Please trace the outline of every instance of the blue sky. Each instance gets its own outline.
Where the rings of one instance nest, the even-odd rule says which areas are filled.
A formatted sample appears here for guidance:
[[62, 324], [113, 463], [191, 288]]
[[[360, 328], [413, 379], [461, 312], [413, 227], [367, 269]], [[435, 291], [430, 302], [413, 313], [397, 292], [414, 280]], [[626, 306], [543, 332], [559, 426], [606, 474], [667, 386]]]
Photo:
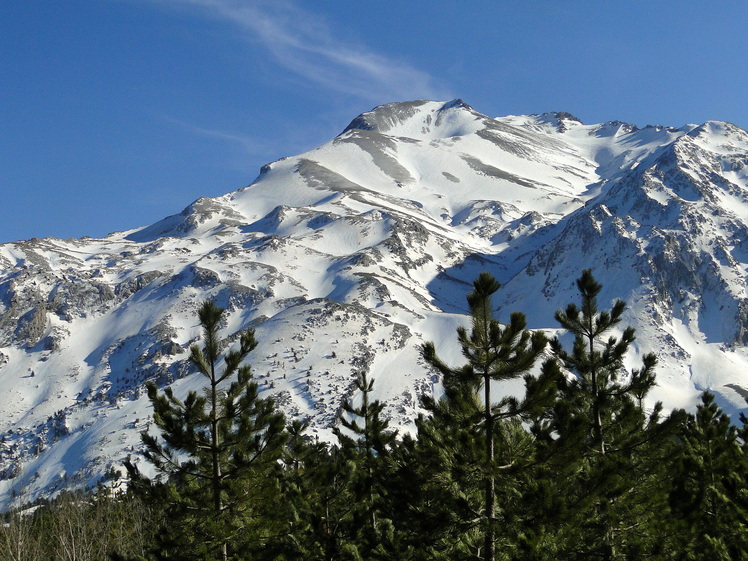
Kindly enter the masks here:
[[313, 148], [335, 136], [359, 113], [392, 101], [460, 98], [489, 116], [568, 110], [588, 124], [618, 119], [639, 125], [700, 123], [710, 119], [727, 120], [747, 129], [748, 34], [744, 30], [748, 7], [744, 2], [559, 0], [486, 1], [408, 0], [349, 1], [122, 0], [0, 0], [0, 243], [35, 237], [93, 237], [148, 224], [179, 211], [199, 196], [217, 196], [251, 183], [264, 163]]

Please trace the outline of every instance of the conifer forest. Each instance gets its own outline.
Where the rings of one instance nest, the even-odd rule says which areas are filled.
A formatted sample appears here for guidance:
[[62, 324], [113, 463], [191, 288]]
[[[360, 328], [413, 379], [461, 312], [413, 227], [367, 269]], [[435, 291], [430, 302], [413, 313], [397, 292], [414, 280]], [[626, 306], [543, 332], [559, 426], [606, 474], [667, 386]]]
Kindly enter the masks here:
[[[706, 392], [695, 412], [666, 411], [646, 398], [656, 384], [657, 356], [644, 354], [634, 370], [623, 365], [636, 332], [620, 324], [626, 303], [617, 300], [609, 310], [599, 308], [600, 285], [588, 269], [577, 280], [578, 300], [555, 312], [563, 341], [527, 329], [523, 313], [498, 318], [491, 301], [500, 284], [488, 273], [480, 274], [467, 297], [472, 322], [456, 333], [465, 364], [454, 366], [442, 360], [438, 346], [429, 342], [421, 347], [421, 357], [438, 375], [444, 392], [440, 397], [421, 395], [422, 409], [412, 433], [401, 434], [389, 428], [381, 402], [370, 398], [377, 381], [361, 371], [355, 382], [357, 399], [343, 402], [334, 445], [308, 437], [304, 420], [287, 420], [270, 399], [261, 396], [251, 370], [254, 331], [248, 330], [230, 345], [222, 340], [219, 327], [224, 310], [207, 300], [197, 312], [204, 336], [191, 350], [190, 363], [205, 378], [204, 390], [180, 397], [149, 383], [147, 392], [153, 407], [153, 427], [142, 433], [143, 453], [155, 476], [146, 476], [133, 461], [126, 464], [127, 480], [114, 479], [96, 489], [69, 491], [29, 505], [18, 499], [0, 526], [0, 559], [18, 561], [67, 560], [336, 561], [680, 560], [728, 561], [748, 558], [748, 418], [735, 425]], [[523, 380], [523, 395], [497, 395], [495, 381]]]

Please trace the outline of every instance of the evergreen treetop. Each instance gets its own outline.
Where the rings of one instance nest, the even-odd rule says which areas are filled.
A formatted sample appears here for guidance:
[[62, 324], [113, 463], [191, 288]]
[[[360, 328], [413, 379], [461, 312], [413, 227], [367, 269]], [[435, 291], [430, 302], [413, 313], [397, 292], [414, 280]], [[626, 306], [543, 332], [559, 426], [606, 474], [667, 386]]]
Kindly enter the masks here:
[[[253, 381], [250, 367], [241, 363], [256, 346], [253, 330], [247, 330], [239, 335], [239, 349], [226, 353], [223, 359], [224, 367], [220, 369], [222, 345], [218, 330], [224, 311], [211, 301], [205, 301], [198, 312], [204, 340], [203, 347], [192, 345], [190, 361], [208, 381], [201, 396], [193, 390], [181, 401], [169, 387], [161, 394], [155, 384], [148, 383], [148, 394], [154, 409], [154, 421], [160, 431], [159, 437], [142, 432], [146, 457], [154, 466], [166, 485], [162, 494], [172, 524], [165, 525], [159, 535], [161, 556], [170, 559], [201, 559], [226, 561], [242, 549], [262, 548], [262, 532], [258, 525], [259, 511], [269, 508], [268, 495], [275, 492], [273, 480], [267, 477], [276, 467], [286, 440], [285, 417], [276, 410], [272, 400], [259, 398], [257, 384]], [[131, 474], [138, 476], [131, 464]]]

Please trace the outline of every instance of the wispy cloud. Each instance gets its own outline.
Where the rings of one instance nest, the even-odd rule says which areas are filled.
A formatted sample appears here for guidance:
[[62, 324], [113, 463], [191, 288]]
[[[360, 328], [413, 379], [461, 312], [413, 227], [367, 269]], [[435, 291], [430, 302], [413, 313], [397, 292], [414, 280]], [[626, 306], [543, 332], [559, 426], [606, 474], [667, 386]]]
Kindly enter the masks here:
[[290, 0], [258, 0], [252, 1], [218, 0], [172, 0], [176, 3], [202, 8], [206, 13], [227, 20], [245, 32], [247, 40], [263, 46], [279, 64], [300, 77], [334, 91], [354, 95], [366, 100], [378, 102], [423, 98], [438, 99], [449, 97], [428, 73], [413, 67], [405, 61], [385, 56], [364, 45], [348, 43], [338, 38], [325, 19]]
[[291, 139], [284, 138], [274, 139], [267, 136], [257, 137], [236, 132], [200, 126], [162, 113], [158, 117], [193, 135], [217, 141], [222, 146], [228, 146], [228, 150], [222, 149], [220, 158], [213, 163], [220, 168], [246, 172], [249, 164], [258, 165], [279, 157], [279, 154], [286, 154], [289, 149], [302, 151], [309, 148], [305, 146], [301, 147], [293, 146]]
[[251, 154], [262, 154], [264, 151], [264, 144], [258, 140], [248, 135], [200, 127], [182, 120], [176, 119], [167, 115], [161, 115], [162, 118], [178, 126], [191, 133], [207, 137], [222, 140], [237, 145], [244, 153]]

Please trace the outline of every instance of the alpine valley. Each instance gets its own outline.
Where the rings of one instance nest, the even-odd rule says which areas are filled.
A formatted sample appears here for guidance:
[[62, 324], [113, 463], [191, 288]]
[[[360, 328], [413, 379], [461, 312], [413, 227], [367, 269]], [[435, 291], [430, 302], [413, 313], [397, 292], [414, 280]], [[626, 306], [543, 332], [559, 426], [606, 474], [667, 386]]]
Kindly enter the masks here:
[[658, 385], [653, 397], [668, 408], [694, 408], [701, 391], [710, 388], [725, 411], [734, 416], [746, 407], [748, 384], [748, 133], [726, 122], [639, 128], [619, 121], [587, 126], [567, 113], [489, 118], [457, 99], [450, 102], [415, 101], [385, 105], [356, 117], [340, 135], [317, 149], [265, 165], [255, 183], [217, 198], [197, 200], [180, 213], [154, 224], [96, 239], [38, 239], [0, 245], [0, 488], [3, 502], [19, 492], [31, 498], [71, 485], [92, 485], [121, 466], [128, 456], [137, 462], [141, 431], [151, 428], [151, 409], [143, 386], [148, 379], [181, 395], [205, 383], [188, 365], [189, 347], [201, 337], [195, 310], [208, 298], [228, 310], [222, 332], [229, 346], [243, 329], [254, 327], [259, 345], [249, 358], [256, 379], [289, 418], [310, 418], [310, 434], [329, 441], [344, 400], [354, 396], [354, 376], [362, 370], [375, 380], [373, 397], [384, 402], [391, 426], [407, 431], [420, 410], [419, 395], [440, 393], [439, 381], [420, 358], [419, 345], [433, 340], [441, 356], [454, 364], [463, 363], [454, 330], [468, 322], [466, 296], [479, 272], [488, 271], [503, 285], [493, 300], [502, 321], [514, 310], [526, 313], [529, 327], [555, 333], [554, 311], [578, 300], [575, 281], [586, 267], [604, 287], [600, 300], [606, 306], [617, 297], [629, 303], [624, 322], [638, 330], [631, 365], [639, 364], [643, 352], [656, 353]]

